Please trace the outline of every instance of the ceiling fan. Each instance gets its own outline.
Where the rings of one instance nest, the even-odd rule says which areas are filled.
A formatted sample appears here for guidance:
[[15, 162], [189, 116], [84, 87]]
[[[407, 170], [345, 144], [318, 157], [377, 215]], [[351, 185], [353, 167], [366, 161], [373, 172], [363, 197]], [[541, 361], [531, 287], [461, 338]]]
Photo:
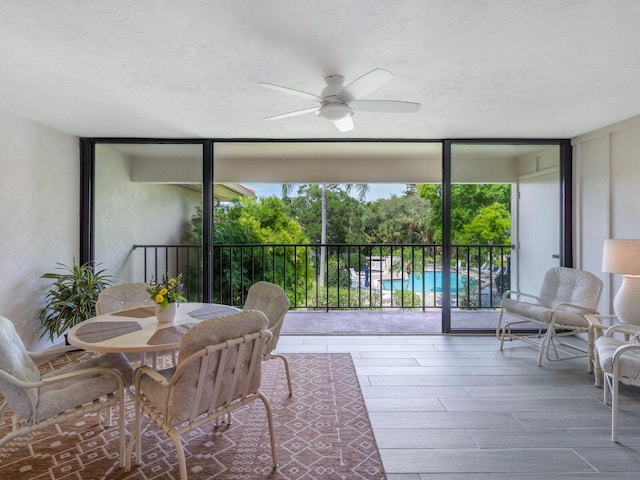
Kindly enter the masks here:
[[293, 117], [309, 113], [315, 113], [320, 117], [333, 122], [339, 131], [344, 133], [354, 129], [353, 114], [358, 111], [369, 112], [400, 113], [409, 113], [417, 111], [420, 107], [420, 103], [386, 100], [363, 100], [362, 98], [382, 86], [395, 76], [387, 70], [377, 68], [361, 76], [344, 87], [344, 77], [339, 75], [330, 75], [325, 78], [326, 86], [320, 95], [316, 95], [286, 87], [267, 83], [259, 83], [260, 86], [284, 93], [316, 101], [320, 104], [313, 107], [268, 117], [263, 120], [275, 120]]

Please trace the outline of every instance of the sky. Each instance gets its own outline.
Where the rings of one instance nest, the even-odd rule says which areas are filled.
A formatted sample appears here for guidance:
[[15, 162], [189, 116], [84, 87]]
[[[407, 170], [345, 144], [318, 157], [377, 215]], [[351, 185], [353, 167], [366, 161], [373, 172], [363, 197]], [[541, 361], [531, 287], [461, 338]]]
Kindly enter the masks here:
[[[369, 192], [366, 194], [365, 201], [373, 201], [382, 198], [389, 198], [393, 195], [400, 196], [406, 188], [406, 184], [389, 184], [373, 183], [369, 185]], [[281, 197], [282, 188], [282, 184], [264, 183], [243, 183], [244, 186], [251, 188], [255, 191], [257, 196], [262, 198], [272, 196]], [[357, 199], [357, 191], [354, 187], [351, 192], [351, 196]], [[291, 194], [294, 194], [297, 189], [298, 184], [295, 184]]]

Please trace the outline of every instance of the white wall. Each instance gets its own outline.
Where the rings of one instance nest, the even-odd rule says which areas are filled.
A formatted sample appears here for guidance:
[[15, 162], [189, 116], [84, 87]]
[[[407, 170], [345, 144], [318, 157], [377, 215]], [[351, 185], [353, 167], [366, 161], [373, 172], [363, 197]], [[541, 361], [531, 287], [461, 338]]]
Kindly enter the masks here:
[[0, 314], [13, 321], [27, 348], [36, 349], [46, 344], [47, 338], [40, 340], [39, 308], [43, 305], [43, 297], [50, 283], [40, 278], [43, 273], [54, 271], [57, 261], [69, 265], [79, 252], [79, 147], [78, 138], [5, 111], [0, 111], [0, 222], [2, 229], [0, 236], [0, 277], [3, 281], [0, 291]]
[[604, 280], [605, 286], [600, 306], [600, 312], [604, 314], [613, 313], [612, 300], [621, 284], [621, 275], [602, 274], [602, 250], [604, 238], [640, 238], [640, 116], [628, 120], [575, 138], [572, 142], [574, 151], [575, 213], [575, 266], [592, 272]]

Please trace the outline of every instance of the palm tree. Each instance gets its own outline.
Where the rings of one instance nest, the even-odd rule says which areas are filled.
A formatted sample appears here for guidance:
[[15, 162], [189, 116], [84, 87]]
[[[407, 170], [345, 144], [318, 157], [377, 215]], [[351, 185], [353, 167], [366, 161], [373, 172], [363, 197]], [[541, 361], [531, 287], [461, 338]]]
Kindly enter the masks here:
[[[328, 184], [324, 183], [321, 186], [321, 233], [320, 262], [319, 277], [318, 282], [319, 286], [324, 286], [325, 282], [326, 246], [327, 240], [327, 223], [328, 218], [327, 199], [327, 188]], [[345, 188], [348, 194], [354, 186], [358, 192], [358, 199], [363, 202], [369, 190], [369, 184], [346, 184]], [[282, 184], [282, 196], [286, 198], [293, 188], [293, 184]]]

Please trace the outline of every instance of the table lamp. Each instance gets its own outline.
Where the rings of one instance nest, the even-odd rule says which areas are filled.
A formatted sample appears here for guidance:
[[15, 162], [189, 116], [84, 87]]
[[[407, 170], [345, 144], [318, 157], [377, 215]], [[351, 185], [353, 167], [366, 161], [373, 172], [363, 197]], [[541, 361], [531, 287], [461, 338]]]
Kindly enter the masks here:
[[623, 280], [621, 288], [617, 293], [614, 300], [614, 311], [620, 322], [640, 325], [640, 239], [605, 239], [603, 253], [603, 272], [612, 273], [618, 273], [623, 275]]

